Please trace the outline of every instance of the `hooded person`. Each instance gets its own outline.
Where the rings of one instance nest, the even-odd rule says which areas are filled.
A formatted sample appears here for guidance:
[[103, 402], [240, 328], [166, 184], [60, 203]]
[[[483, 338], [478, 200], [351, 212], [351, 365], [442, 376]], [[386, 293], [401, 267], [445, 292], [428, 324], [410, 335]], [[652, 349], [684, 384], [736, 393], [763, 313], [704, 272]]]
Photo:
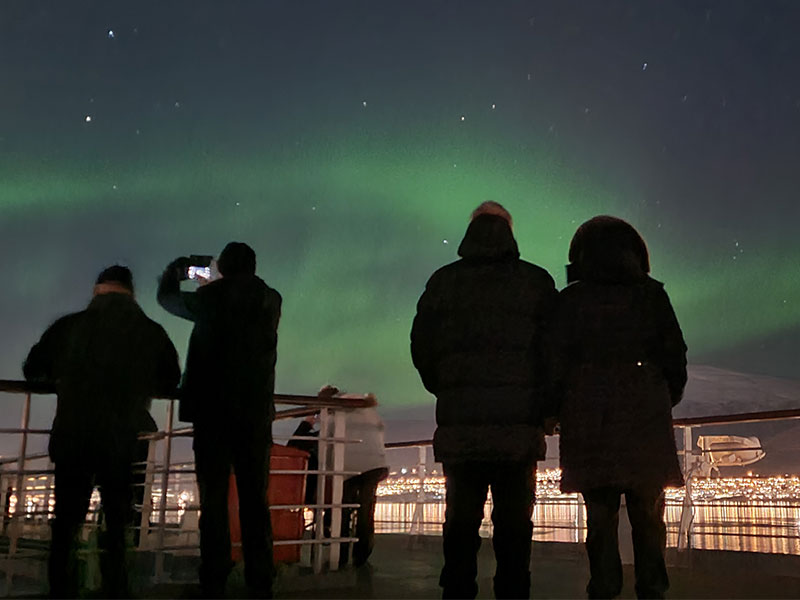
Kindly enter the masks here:
[[195, 291], [181, 291], [180, 282], [188, 277], [189, 258], [179, 257], [164, 270], [159, 283], [158, 301], [168, 312], [193, 322], [182, 386], [180, 418], [194, 423], [194, 447], [201, 508], [200, 526], [201, 550], [200, 581], [205, 596], [221, 597], [232, 565], [227, 497], [231, 467], [235, 474], [239, 499], [246, 584], [256, 596], [270, 596], [272, 581], [272, 533], [266, 497], [272, 436], [271, 429], [275, 411], [273, 398], [278, 326], [281, 310], [281, 295], [256, 276], [256, 254], [247, 244], [232, 241], [224, 248], [216, 264], [222, 277], [201, 286]]
[[666, 532], [663, 520], [665, 487], [684, 484], [677, 457], [671, 410], [681, 399], [686, 380], [686, 347], [679, 324], [662, 284], [649, 277], [649, 256], [644, 240], [630, 224], [616, 217], [598, 216], [579, 226], [569, 248], [568, 286], [560, 293], [549, 346], [554, 406], [560, 425], [561, 491], [582, 493], [586, 505], [588, 530], [586, 545], [592, 574], [587, 589], [589, 597], [610, 598], [621, 593], [622, 571], [617, 539], [620, 498], [624, 493], [633, 536], [637, 593], [640, 598], [662, 598], [669, 585], [664, 559]]
[[51, 597], [77, 597], [79, 587], [75, 553], [75, 538], [85, 520], [93, 487], [99, 485], [106, 528], [100, 544], [106, 549], [101, 558], [104, 594], [110, 598], [127, 595], [127, 573], [124, 560], [125, 528], [131, 519], [132, 471], [137, 445], [138, 425], [153, 396], [174, 393], [180, 374], [177, 353], [163, 328], [145, 315], [135, 300], [132, 274], [126, 267], [116, 265], [105, 269], [97, 279], [92, 300], [85, 310], [61, 318], [48, 328], [30, 352], [23, 367], [25, 379], [55, 383], [57, 406], [49, 442], [49, 454], [55, 466], [55, 505], [48, 576]]
[[480, 542], [479, 531], [488, 489], [492, 490], [495, 556], [497, 561], [494, 589], [496, 597], [528, 598], [530, 591], [531, 518], [535, 494], [536, 461], [544, 457], [543, 412], [546, 369], [541, 345], [556, 293], [552, 277], [543, 269], [520, 259], [510, 214], [497, 202], [484, 202], [474, 212], [458, 251], [461, 259], [439, 269], [430, 278], [419, 301], [411, 333], [411, 356], [426, 389], [436, 396], [436, 430], [434, 436], [435, 460], [442, 462], [446, 481], [446, 512], [443, 530], [444, 565], [440, 579], [444, 598], [474, 598], [477, 593], [477, 555]]

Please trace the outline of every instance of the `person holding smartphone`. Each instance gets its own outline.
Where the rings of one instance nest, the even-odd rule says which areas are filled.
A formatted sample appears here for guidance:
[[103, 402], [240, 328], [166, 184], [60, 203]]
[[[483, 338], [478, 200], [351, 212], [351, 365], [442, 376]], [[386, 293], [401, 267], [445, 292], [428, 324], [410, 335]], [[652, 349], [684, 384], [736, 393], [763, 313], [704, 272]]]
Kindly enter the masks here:
[[266, 497], [272, 436], [271, 427], [275, 412], [273, 399], [278, 325], [281, 311], [281, 295], [256, 275], [256, 254], [247, 244], [231, 241], [216, 260], [220, 277], [204, 284], [195, 291], [181, 291], [179, 282], [210, 267], [210, 257], [180, 257], [168, 265], [159, 282], [158, 301], [169, 313], [194, 322], [181, 389], [180, 419], [194, 423], [194, 447], [201, 508], [200, 526], [201, 546], [200, 584], [205, 597], [223, 597], [227, 578], [232, 566], [227, 497], [231, 467], [235, 474], [239, 498], [246, 583], [254, 597], [270, 597], [273, 575], [271, 526]]

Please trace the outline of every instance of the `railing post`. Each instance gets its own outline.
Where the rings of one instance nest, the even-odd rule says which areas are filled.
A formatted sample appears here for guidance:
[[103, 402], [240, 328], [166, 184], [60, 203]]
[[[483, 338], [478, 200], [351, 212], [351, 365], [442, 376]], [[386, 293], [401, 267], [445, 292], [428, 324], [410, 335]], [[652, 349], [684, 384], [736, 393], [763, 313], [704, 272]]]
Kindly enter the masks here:
[[156, 445], [155, 440], [150, 439], [148, 443], [148, 453], [145, 468], [145, 475], [140, 523], [139, 548], [141, 551], [149, 546], [149, 539], [150, 519], [152, 512], [152, 489], [155, 476], [154, 472], [155, 466], [155, 455]]
[[[331, 507], [331, 538], [341, 538], [343, 486], [344, 477], [341, 473], [344, 469], [344, 460], [345, 446], [344, 442], [334, 441], [332, 445], [333, 455], [332, 496], [331, 503], [335, 506]], [[337, 408], [333, 413], [333, 437], [337, 439], [343, 439], [346, 435], [345, 411]], [[341, 542], [333, 541], [330, 546], [329, 567], [332, 571], [338, 570], [341, 547]]]
[[[21, 420], [21, 437], [19, 453], [17, 464], [16, 489], [16, 501], [14, 517], [10, 520], [9, 533], [9, 544], [8, 557], [13, 559], [17, 551], [19, 537], [21, 536], [25, 515], [25, 476], [24, 472], [26, 463], [28, 432], [30, 422], [31, 392], [25, 394]], [[9, 559], [6, 582], [6, 592], [9, 596], [14, 575], [14, 561]]]
[[[44, 510], [46, 511], [45, 518], [45, 523], [48, 523], [51, 517], [51, 499], [54, 495], [54, 476], [47, 476], [46, 483], [47, 487], [44, 498]], [[47, 467], [48, 471], [54, 471], [54, 463], [48, 458]]]
[[10, 504], [9, 498], [11, 494], [11, 487], [7, 483], [7, 476], [2, 472], [4, 467], [0, 466], [0, 504], [3, 508], [3, 518], [2, 529], [0, 529], [0, 534], [5, 534], [7, 525], [9, 521], [10, 516], [6, 507]]
[[418, 448], [418, 458], [417, 471], [419, 479], [419, 486], [417, 492], [415, 503], [409, 530], [409, 535], [414, 535], [416, 528], [416, 535], [423, 535], [423, 528], [425, 497], [425, 493], [424, 486], [426, 478], [427, 454], [427, 447], [420, 445]]
[[328, 470], [328, 439], [330, 435], [330, 409], [322, 408], [319, 413], [320, 425], [318, 444], [318, 468], [316, 502], [318, 507], [315, 511], [315, 538], [316, 542], [314, 550], [313, 570], [315, 574], [321, 573], [323, 564], [323, 550], [322, 541], [325, 536], [324, 527], [324, 509], [318, 506], [325, 504], [327, 479], [325, 474]]
[[158, 547], [156, 551], [155, 564], [155, 580], [157, 584], [163, 582], [164, 568], [164, 555], [166, 522], [167, 502], [167, 495], [169, 484], [171, 457], [172, 436], [174, 420], [174, 413], [175, 399], [170, 399], [168, 404], [167, 421], [165, 432], [164, 446], [163, 471], [161, 482], [161, 493], [159, 509]]
[[419, 535], [423, 534], [424, 513], [425, 499], [425, 483], [427, 475], [427, 446], [419, 446], [418, 451], [418, 465], [419, 485], [417, 497], [417, 510], [419, 511], [418, 526], [419, 527], [418, 531]]
[[692, 426], [684, 426], [683, 431], [683, 468], [685, 483], [685, 493], [682, 507], [680, 523], [678, 535], [678, 550], [687, 550], [691, 549], [691, 529], [694, 516], [694, 510], [692, 492], [693, 458], [692, 454], [693, 440]]

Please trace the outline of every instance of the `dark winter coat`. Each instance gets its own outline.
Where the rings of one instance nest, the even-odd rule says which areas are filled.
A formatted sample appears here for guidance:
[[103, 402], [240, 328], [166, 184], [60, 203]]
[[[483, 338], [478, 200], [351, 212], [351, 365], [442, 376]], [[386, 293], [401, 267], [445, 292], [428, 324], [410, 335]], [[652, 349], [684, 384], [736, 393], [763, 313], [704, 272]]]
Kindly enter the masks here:
[[130, 295], [121, 293], [108, 293], [95, 296], [86, 310], [63, 317], [47, 329], [40, 340], [31, 350], [23, 367], [26, 379], [54, 382], [57, 393], [57, 408], [50, 439], [49, 450], [52, 460], [73, 459], [78, 460], [102, 453], [133, 456], [139, 423], [151, 397], [173, 394], [178, 383], [180, 372], [176, 350], [162, 327], [148, 318]]
[[426, 389], [437, 397], [434, 451], [437, 461], [449, 463], [468, 461], [533, 461], [543, 457], [543, 439], [540, 389], [543, 383], [540, 338], [556, 294], [553, 280], [545, 270], [520, 259], [516, 242], [507, 221], [495, 215], [482, 215], [472, 221], [458, 250], [462, 259], [435, 271], [419, 301], [411, 333], [411, 356]]
[[632, 488], [643, 485], [680, 486], [683, 481], [677, 457], [670, 409], [680, 401], [686, 381], [686, 348], [679, 325], [662, 284], [648, 277], [634, 265], [630, 271], [615, 272], [612, 268], [583, 273], [582, 280], [572, 284], [560, 293], [552, 330], [550, 349], [553, 368], [554, 396], [559, 402], [561, 478], [561, 491], [582, 491], [605, 486]]
[[225, 277], [202, 286], [195, 292], [181, 292], [179, 274], [175, 268], [168, 267], [160, 281], [157, 300], [168, 312], [196, 323], [190, 338], [182, 389], [180, 420], [195, 422], [196, 426], [222, 427], [231, 423], [231, 417], [248, 420], [250, 425], [270, 424], [274, 416], [274, 373], [276, 361], [277, 331], [281, 308], [281, 295], [254, 275], [240, 275]]

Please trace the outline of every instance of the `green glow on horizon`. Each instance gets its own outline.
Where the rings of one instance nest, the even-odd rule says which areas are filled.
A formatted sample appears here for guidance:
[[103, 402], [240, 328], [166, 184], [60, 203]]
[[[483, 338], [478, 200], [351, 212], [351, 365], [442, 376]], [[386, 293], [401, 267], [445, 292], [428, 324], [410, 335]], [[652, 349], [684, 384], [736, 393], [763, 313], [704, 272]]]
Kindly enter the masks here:
[[[561, 287], [568, 243], [578, 224], [598, 213], [608, 213], [627, 218], [643, 230], [653, 252], [654, 277], [665, 281], [692, 353], [708, 352], [794, 326], [800, 321], [799, 250], [761, 249], [759, 256], [743, 255], [736, 264], [713, 262], [698, 249], [690, 256], [685, 248], [675, 248], [669, 234], [681, 225], [667, 223], [663, 233], [648, 226], [648, 212], [618, 190], [600, 189], [590, 176], [557, 163], [521, 158], [507, 148], [488, 146], [476, 151], [446, 144], [418, 146], [411, 142], [365, 148], [348, 141], [282, 157], [278, 152], [217, 157], [185, 156], [144, 163], [112, 163], [93, 170], [64, 162], [48, 172], [36, 169], [1, 172], [0, 205], [6, 218], [33, 224], [43, 212], [62, 217], [67, 224], [88, 214], [163, 214], [163, 230], [152, 239], [174, 238], [190, 252], [220, 249], [224, 240], [238, 238], [251, 244], [259, 255], [260, 274], [284, 295], [284, 311], [280, 333], [278, 385], [280, 391], [311, 392], [329, 382], [353, 392], [374, 392], [389, 405], [416, 403], [427, 397], [410, 362], [407, 338], [419, 294], [432, 270], [454, 260], [471, 209], [486, 198], [504, 203], [512, 213], [522, 256], [549, 269]], [[137, 273], [141, 302], [151, 316], [168, 327], [180, 351], [185, 351], [188, 329], [154, 305], [154, 273]], [[159, 246], [149, 243], [141, 249], [151, 263], [163, 265], [174, 257]]]

